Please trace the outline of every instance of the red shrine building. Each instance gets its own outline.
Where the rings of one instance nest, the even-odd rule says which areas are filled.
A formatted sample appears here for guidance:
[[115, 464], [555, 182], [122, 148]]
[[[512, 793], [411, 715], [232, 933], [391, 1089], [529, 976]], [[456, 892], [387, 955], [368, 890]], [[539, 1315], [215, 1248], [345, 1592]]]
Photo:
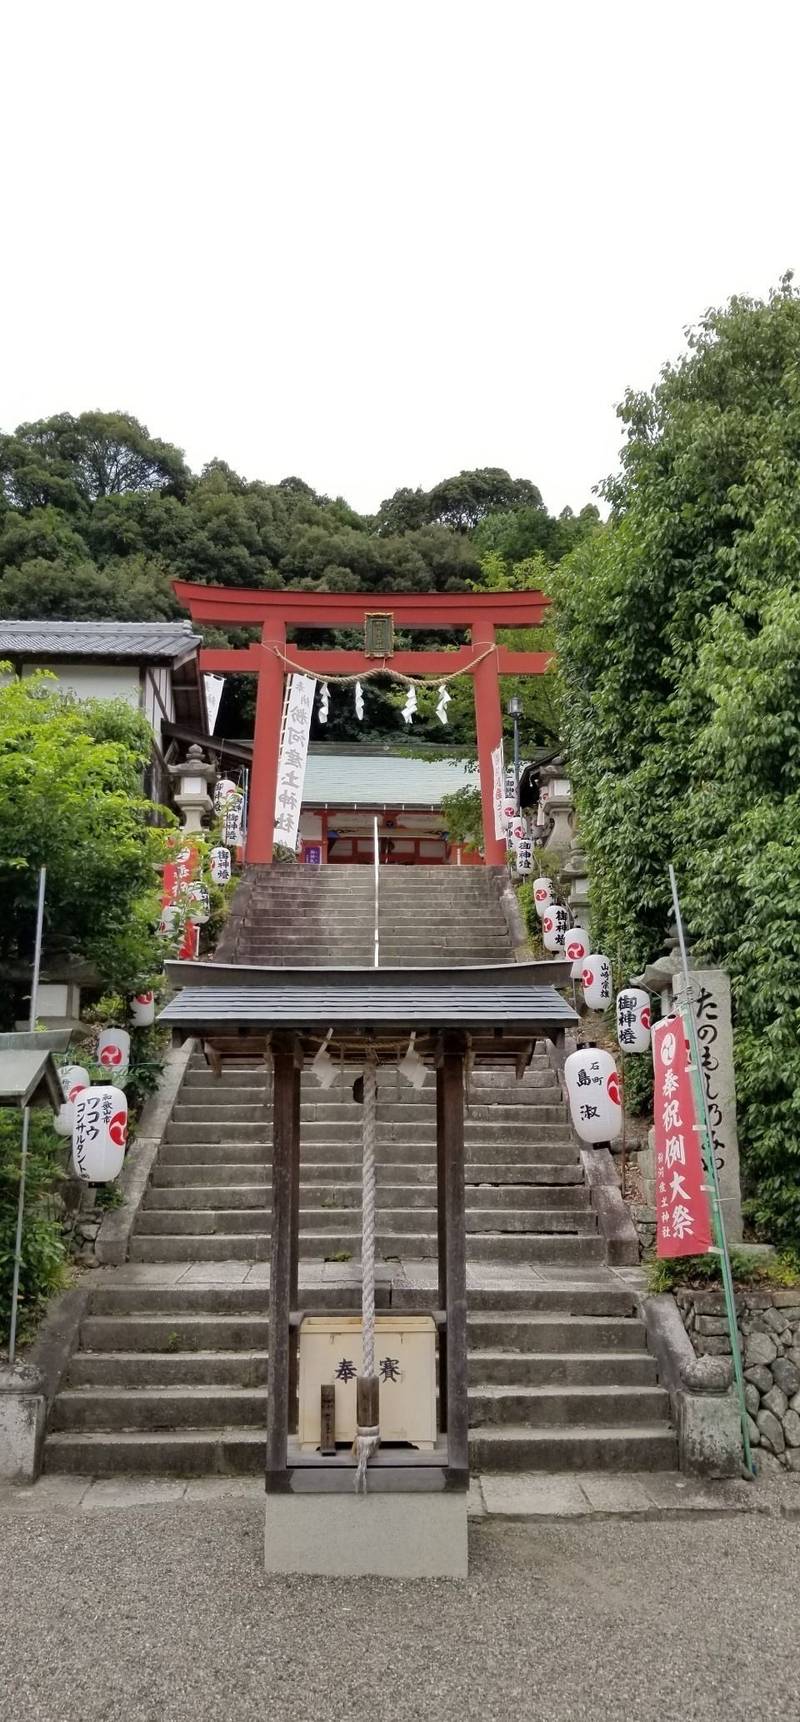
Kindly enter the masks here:
[[[503, 739], [499, 676], [544, 673], [552, 654], [510, 648], [497, 641], [497, 630], [538, 627], [543, 621], [549, 601], [541, 591], [441, 593], [328, 594], [219, 587], [176, 581], [173, 589], [195, 623], [222, 628], [260, 628], [260, 639], [242, 648], [202, 648], [199, 668], [208, 674], [255, 674], [258, 680], [246, 858], [250, 864], [269, 864], [273, 859], [285, 677], [296, 674], [318, 678], [396, 673], [401, 678], [450, 678], [455, 674], [469, 674], [473, 683], [483, 830], [482, 859], [489, 866], [505, 862], [506, 839], [496, 813], [497, 755]], [[432, 807], [364, 802], [352, 808], [353, 829], [344, 831], [345, 798], [339, 795], [333, 807], [313, 797], [313, 754], [309, 757], [303, 790], [300, 835], [304, 847], [320, 845], [320, 859], [332, 863], [373, 858], [373, 836], [358, 829], [356, 814], [379, 815], [381, 860], [450, 860], [444, 834], [412, 823], [412, 813], [430, 825]], [[288, 630], [345, 629], [363, 632], [362, 648], [305, 650], [290, 643]], [[468, 632], [470, 642], [449, 650], [394, 650], [394, 631]], [[331, 842], [331, 810], [339, 820]], [[369, 842], [369, 855], [360, 853], [363, 841]], [[439, 854], [427, 852], [431, 844], [438, 844]], [[318, 813], [319, 827], [309, 820]]]

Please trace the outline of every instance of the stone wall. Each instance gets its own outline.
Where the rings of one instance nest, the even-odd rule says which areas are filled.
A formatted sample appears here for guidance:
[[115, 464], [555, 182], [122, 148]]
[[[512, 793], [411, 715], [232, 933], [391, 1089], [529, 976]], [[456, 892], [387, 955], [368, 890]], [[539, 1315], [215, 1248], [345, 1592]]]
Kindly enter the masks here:
[[[745, 1377], [750, 1439], [761, 1472], [800, 1471], [800, 1286], [793, 1289], [745, 1290], [737, 1294], [737, 1314]], [[680, 1289], [675, 1295], [684, 1324], [697, 1356], [731, 1356], [723, 1291]]]

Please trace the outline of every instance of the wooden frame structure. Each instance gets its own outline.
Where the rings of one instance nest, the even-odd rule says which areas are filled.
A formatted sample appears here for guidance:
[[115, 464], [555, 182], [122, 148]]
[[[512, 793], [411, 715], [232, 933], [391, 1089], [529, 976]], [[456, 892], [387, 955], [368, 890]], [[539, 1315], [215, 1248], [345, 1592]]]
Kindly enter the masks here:
[[380, 661], [365, 650], [304, 650], [287, 643], [287, 628], [321, 629], [365, 627], [366, 617], [373, 613], [377, 594], [329, 594], [220, 587], [175, 580], [172, 589], [195, 623], [223, 627], [260, 626], [261, 640], [244, 648], [200, 649], [200, 670], [218, 674], [254, 673], [258, 677], [247, 849], [248, 863], [271, 863], [284, 675], [295, 669], [313, 677], [369, 675], [382, 667], [409, 676], [449, 677], [458, 672], [469, 673], [473, 681], [482, 807], [484, 861], [489, 866], [505, 862], [506, 840], [495, 833], [492, 755], [502, 740], [503, 727], [499, 683], [500, 674], [542, 674], [549, 667], [553, 653], [512, 650], [497, 643], [496, 629], [540, 626], [550, 601], [543, 592], [380, 593], [386, 615], [398, 630], [469, 630], [471, 643], [451, 651], [399, 651]]
[[369, 1467], [369, 1491], [394, 1492], [466, 1489], [469, 1478], [464, 1105], [465, 1076], [476, 1066], [511, 1067], [521, 1079], [539, 1039], [549, 1039], [563, 1057], [566, 1034], [577, 1022], [576, 1014], [555, 989], [567, 981], [570, 964], [559, 961], [457, 970], [280, 970], [211, 963], [167, 963], [167, 979], [181, 990], [158, 1018], [179, 1038], [200, 1037], [212, 1068], [220, 1070], [227, 1059], [271, 1062], [273, 1074], [272, 1212], [267, 1417], [266, 1486], [268, 1492], [350, 1492], [353, 1485], [353, 1459], [346, 1453], [302, 1452], [297, 1437], [297, 1334], [302, 1313], [299, 1302], [300, 1072], [323, 1044], [346, 1065], [362, 1066], [367, 1054], [394, 1067], [413, 1030], [416, 1051], [436, 1072], [436, 1123], [439, 1373], [439, 1440], [433, 1453], [381, 1447]]

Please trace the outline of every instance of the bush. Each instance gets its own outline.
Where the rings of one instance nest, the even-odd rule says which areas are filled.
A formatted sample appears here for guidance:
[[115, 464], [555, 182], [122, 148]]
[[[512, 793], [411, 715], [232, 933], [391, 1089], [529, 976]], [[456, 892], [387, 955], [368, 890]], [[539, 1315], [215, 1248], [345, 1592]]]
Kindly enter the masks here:
[[[28, 1149], [20, 1279], [19, 1334], [22, 1338], [29, 1331], [42, 1304], [64, 1284], [66, 1251], [56, 1210], [57, 1198], [64, 1179], [65, 1143], [53, 1131], [49, 1114], [36, 1109], [31, 1112]], [[0, 1108], [0, 1331], [6, 1344], [9, 1332], [21, 1155], [22, 1111]]]

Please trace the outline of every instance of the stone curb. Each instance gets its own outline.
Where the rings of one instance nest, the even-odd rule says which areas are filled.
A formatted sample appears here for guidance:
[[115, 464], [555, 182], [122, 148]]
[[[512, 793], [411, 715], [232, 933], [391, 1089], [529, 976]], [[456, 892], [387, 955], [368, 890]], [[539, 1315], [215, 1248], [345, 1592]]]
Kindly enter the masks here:
[[126, 1260], [134, 1223], [170, 1116], [187, 1067], [194, 1049], [194, 1041], [189, 1039], [168, 1054], [158, 1089], [144, 1105], [139, 1123], [139, 1132], [123, 1167], [119, 1182], [123, 1195], [123, 1206], [108, 1211], [103, 1218], [95, 1244], [95, 1252], [98, 1262], [105, 1265], [119, 1265]]
[[607, 1243], [609, 1265], [614, 1266], [636, 1266], [639, 1262], [639, 1244], [636, 1229], [622, 1195], [618, 1177], [611, 1154], [607, 1148], [581, 1147], [580, 1154], [586, 1184], [589, 1190], [592, 1208], [597, 1217], [599, 1231]]

